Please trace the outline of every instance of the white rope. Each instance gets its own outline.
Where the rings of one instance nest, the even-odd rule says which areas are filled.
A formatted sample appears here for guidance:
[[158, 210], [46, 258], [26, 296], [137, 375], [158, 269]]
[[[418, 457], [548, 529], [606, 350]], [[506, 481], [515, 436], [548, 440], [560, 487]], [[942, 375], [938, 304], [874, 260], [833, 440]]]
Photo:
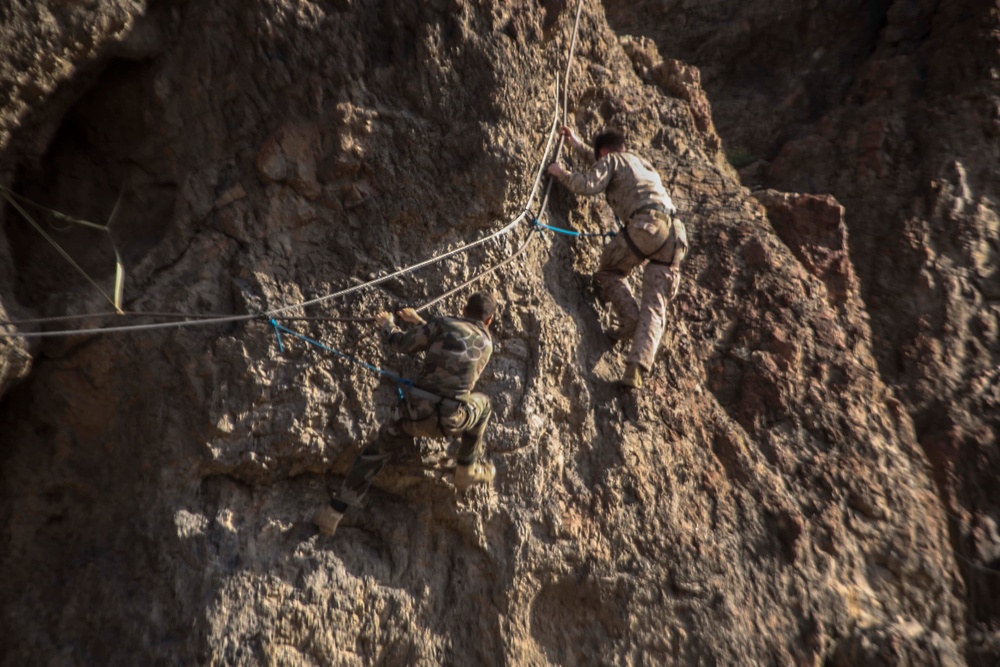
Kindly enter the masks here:
[[574, 28], [572, 37], [564, 80], [566, 84], [564, 90], [563, 118], [564, 124], [567, 117], [569, 89], [570, 72], [572, 68], [573, 60], [577, 39], [579, 24], [584, 0], [580, 0], [578, 4], [577, 11], [574, 23]]
[[[415, 264], [363, 283], [326, 295], [303, 302], [272, 309], [259, 313], [243, 315], [212, 317], [178, 321], [42, 332], [0, 332], [0, 338], [11, 337], [35, 338], [106, 333], [130, 332], [241, 322], [261, 318], [273, 318], [287, 311], [326, 302], [384, 282], [438, 262], [471, 249], [508, 233], [531, 213], [530, 206], [536, 195], [548, 162], [548, 155], [558, 128], [560, 118], [559, 107], [559, 76], [557, 72], [555, 90], [555, 109], [545, 148], [525, 207], [520, 214], [501, 229], [488, 236]], [[568, 89], [568, 77], [571, 70], [583, 0], [579, 1], [567, 64], [564, 91]], [[539, 213], [540, 217], [546, 206], [551, 184], [550, 179]], [[565, 122], [568, 93], [563, 96], [562, 118]], [[556, 150], [557, 157], [561, 150], [562, 142], [561, 137]], [[6, 326], [16, 326], [19, 322], [2, 322]]]
[[[45, 240], [49, 242], [60, 255], [74, 268], [117, 310], [121, 312], [120, 303], [106, 293], [101, 287], [73, 258], [66, 250], [62, 248], [18, 202], [15, 198], [11, 196], [5, 188], [0, 188], [0, 193], [21, 215], [24, 219], [28, 221]], [[116, 293], [118, 289], [120, 270], [116, 274]], [[118, 261], [118, 254], [116, 249], [116, 261]], [[120, 263], [116, 265], [121, 267]]]

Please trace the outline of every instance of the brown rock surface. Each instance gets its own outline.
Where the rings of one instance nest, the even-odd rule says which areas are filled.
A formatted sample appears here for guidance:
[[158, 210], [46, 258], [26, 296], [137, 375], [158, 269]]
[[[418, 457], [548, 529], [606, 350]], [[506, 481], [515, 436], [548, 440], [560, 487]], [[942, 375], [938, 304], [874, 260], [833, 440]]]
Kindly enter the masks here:
[[[655, 42], [665, 57], [679, 58], [700, 68], [719, 131], [748, 186], [834, 195], [845, 207], [851, 254], [871, 323], [874, 349], [880, 372], [913, 419], [918, 440], [935, 468], [935, 479], [949, 516], [951, 541], [957, 552], [969, 604], [969, 623], [996, 637], [999, 619], [1000, 540], [991, 528], [1000, 520], [1000, 492], [995, 480], [1000, 461], [997, 434], [1000, 423], [1000, 233], [997, 132], [1000, 115], [1000, 8], [994, 0], [810, 3], [764, 0], [691, 4], [607, 1], [608, 17], [615, 28]], [[970, 657], [992, 666], [1000, 656], [999, 642], [970, 648]]]
[[[911, 374], [929, 359], [961, 367], [940, 327], [997, 332], [995, 317], [935, 319], [904, 348], [868, 319], [891, 320], [871, 303], [873, 235], [855, 227], [847, 198], [746, 189], [726, 162], [693, 56], [613, 32], [600, 5], [585, 3], [569, 92], [570, 119], [584, 133], [615, 123], [660, 170], [689, 228], [693, 247], [660, 357], [643, 393], [630, 395], [615, 386], [623, 356], [602, 339], [590, 281], [600, 242], [543, 235], [517, 260], [484, 282], [502, 298], [496, 355], [481, 383], [495, 407], [486, 447], [499, 472], [492, 488], [457, 497], [449, 482], [406, 467], [393, 468], [332, 539], [319, 538], [307, 519], [393, 406], [395, 391], [368, 371], [286, 337], [282, 354], [266, 321], [49, 339], [0, 339], [0, 607], [0, 665], [637, 664], [961, 664], [986, 645], [965, 632], [974, 605], [948, 526], [967, 442], [994, 448], [996, 374], [948, 394], [937, 374], [910, 385], [885, 360], [912, 347]], [[55, 209], [105, 221], [123, 191], [111, 235], [128, 268], [126, 309], [243, 315], [310, 300], [428, 258], [498, 229], [526, 206], [552, 119], [554, 82], [570, 47], [575, 3], [390, 1], [85, 3], [87, 12], [53, 0], [0, 9], [0, 183]], [[0, 210], [0, 315], [19, 318], [107, 310], [107, 304], [7, 205]], [[513, 252], [531, 230], [523, 224], [506, 237], [412, 274], [289, 315], [368, 315], [383, 307], [422, 303]], [[942, 265], [940, 220], [993, 220], [979, 162], [975, 179], [958, 159], [925, 195], [927, 260]], [[415, 364], [380, 352], [366, 325], [316, 321], [288, 323], [342, 350], [408, 375]], [[113, 278], [107, 240], [88, 229], [49, 228], [103, 287]], [[550, 223], [595, 231], [609, 227], [606, 206], [553, 191]], [[964, 273], [955, 267], [951, 283], [928, 271], [941, 308], [960, 298]], [[929, 429], [920, 418], [935, 395], [966, 407]], [[960, 247], [990, 282], [992, 236]], [[883, 130], [845, 114], [838, 122], [875, 147]], [[737, 21], [743, 4], [712, 1], [688, 12], [691, 22], [716, 10]], [[980, 546], [998, 534], [985, 511], [973, 523]], [[914, 262], [915, 246], [892, 261]]]

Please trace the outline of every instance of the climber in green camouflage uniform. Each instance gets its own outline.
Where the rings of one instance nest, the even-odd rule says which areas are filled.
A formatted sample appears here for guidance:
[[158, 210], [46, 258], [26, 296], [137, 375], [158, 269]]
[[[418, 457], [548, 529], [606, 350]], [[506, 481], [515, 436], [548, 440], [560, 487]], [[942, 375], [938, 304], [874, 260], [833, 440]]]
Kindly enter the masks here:
[[490, 358], [493, 346], [489, 328], [496, 310], [495, 298], [480, 291], [469, 298], [462, 317], [439, 317], [426, 322], [411, 308], [398, 312], [399, 319], [415, 326], [405, 331], [396, 326], [391, 314], [383, 312], [376, 315], [376, 324], [381, 327], [384, 344], [392, 350], [412, 355], [424, 351], [425, 357], [423, 368], [413, 387], [407, 390], [398, 418], [384, 425], [375, 441], [364, 448], [351, 466], [338, 496], [317, 511], [314, 521], [323, 534], [332, 535], [347, 508], [359, 504], [376, 476], [393, 457], [414, 444], [415, 437], [460, 437], [454, 485], [461, 491], [475, 484], [489, 483], [496, 473], [492, 464], [482, 462], [484, 432], [491, 413], [490, 401], [486, 395], [472, 390]]

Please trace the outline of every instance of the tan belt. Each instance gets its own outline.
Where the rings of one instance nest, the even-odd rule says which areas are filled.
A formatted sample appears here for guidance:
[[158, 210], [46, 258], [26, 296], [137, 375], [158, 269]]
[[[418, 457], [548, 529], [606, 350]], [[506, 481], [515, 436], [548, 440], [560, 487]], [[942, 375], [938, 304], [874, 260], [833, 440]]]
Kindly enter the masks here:
[[629, 215], [629, 219], [641, 213], [656, 211], [664, 213], [668, 215], [672, 215], [672, 212], [664, 204], [658, 203], [650, 203], [642, 206], [635, 210]]

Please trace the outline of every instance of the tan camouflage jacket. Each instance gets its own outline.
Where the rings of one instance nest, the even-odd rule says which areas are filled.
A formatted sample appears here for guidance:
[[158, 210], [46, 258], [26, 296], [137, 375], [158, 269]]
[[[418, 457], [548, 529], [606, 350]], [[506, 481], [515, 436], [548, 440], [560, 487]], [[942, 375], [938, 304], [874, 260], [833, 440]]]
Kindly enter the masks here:
[[[662, 204], [670, 214], [675, 214], [676, 208], [662, 184], [661, 178], [648, 161], [630, 152], [622, 151], [609, 153], [594, 163], [588, 171], [577, 173], [567, 171], [559, 177], [559, 181], [572, 192], [583, 195], [594, 195], [604, 192], [611, 208], [623, 223], [627, 223], [634, 213], [643, 206], [656, 203]], [[576, 147], [576, 151], [590, 160], [594, 159], [593, 149], [585, 144]]]
[[391, 322], [382, 329], [384, 342], [390, 349], [412, 355], [426, 350], [423, 367], [416, 381], [418, 387], [443, 397], [452, 398], [460, 397], [471, 392], [490, 358], [493, 348], [492, 338], [488, 330], [482, 322], [453, 317], [439, 317], [404, 331]]

